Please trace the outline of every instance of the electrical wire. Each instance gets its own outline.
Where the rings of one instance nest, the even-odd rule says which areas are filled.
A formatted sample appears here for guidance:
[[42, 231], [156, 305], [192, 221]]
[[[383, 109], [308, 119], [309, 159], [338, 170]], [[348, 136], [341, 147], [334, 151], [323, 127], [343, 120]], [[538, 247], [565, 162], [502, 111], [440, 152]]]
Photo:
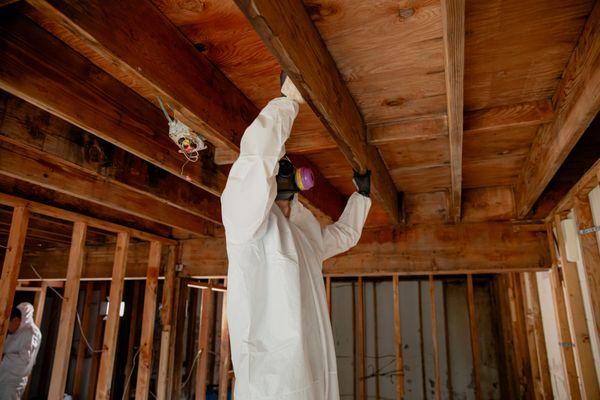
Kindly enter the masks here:
[[130, 382], [132, 376], [135, 368], [137, 358], [140, 352], [141, 348], [140, 346], [133, 357], [131, 370], [126, 380], [124, 386], [122, 400], [125, 400], [125, 396], [127, 392]]
[[[78, 311], [76, 311], [76, 318], [80, 332], [80, 336], [83, 340], [88, 350], [92, 353], [102, 353], [102, 350], [96, 350], [92, 347], [87, 338], [84, 332], [81, 321], [80, 316]], [[63, 302], [64, 300], [63, 295], [59, 292], [52, 286], [48, 286]], [[43, 278], [35, 268], [31, 263], [30, 266], [34, 273], [40, 280], [44, 280]]]
[[201, 348], [197, 353], [194, 359], [191, 367], [187, 377], [181, 387], [183, 389], [189, 382], [192, 375], [193, 370], [194, 370], [200, 355], [201, 355], [202, 351]]

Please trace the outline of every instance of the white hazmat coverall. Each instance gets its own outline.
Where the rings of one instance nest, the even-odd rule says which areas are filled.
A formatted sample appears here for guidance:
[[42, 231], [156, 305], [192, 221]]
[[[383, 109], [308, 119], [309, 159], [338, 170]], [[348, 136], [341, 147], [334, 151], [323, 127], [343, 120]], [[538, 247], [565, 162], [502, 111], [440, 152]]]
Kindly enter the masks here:
[[35, 324], [33, 320], [33, 314], [34, 310], [32, 305], [28, 303], [21, 303], [17, 307], [21, 312], [21, 322], [19, 327], [15, 333], [8, 335], [4, 343], [3, 358], [0, 364], [0, 400], [20, 400], [26, 387], [28, 378], [34, 365], [40, 345], [42, 337], [40, 330]]
[[229, 262], [227, 299], [232, 361], [236, 378], [235, 400], [338, 400], [339, 395], [336, 359], [322, 273], [322, 261], [352, 248], [358, 241], [371, 204], [370, 198], [355, 193], [351, 196], [341, 217], [336, 223], [322, 228], [314, 216], [297, 199], [293, 200], [289, 220], [274, 202], [277, 191], [276, 177], [280, 159], [285, 153], [284, 145], [290, 134], [293, 121], [298, 112], [298, 104], [286, 98], [278, 98], [271, 101], [247, 129], [241, 141], [240, 156], [233, 165], [221, 198], [223, 222], [225, 227]]

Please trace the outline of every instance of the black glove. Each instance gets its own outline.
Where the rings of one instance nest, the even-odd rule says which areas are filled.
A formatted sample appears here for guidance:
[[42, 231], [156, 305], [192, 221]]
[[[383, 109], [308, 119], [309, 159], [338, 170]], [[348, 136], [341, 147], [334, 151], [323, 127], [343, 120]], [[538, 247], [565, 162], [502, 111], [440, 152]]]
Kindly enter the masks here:
[[369, 197], [370, 193], [370, 181], [371, 171], [367, 170], [364, 174], [360, 174], [358, 171], [354, 170], [353, 180], [358, 192], [359, 193], [364, 196]]

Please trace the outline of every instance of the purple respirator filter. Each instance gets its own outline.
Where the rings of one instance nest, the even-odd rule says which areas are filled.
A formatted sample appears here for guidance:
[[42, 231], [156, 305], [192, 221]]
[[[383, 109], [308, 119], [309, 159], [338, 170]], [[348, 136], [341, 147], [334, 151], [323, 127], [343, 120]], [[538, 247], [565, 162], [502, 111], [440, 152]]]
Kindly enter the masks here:
[[301, 167], [296, 169], [295, 176], [295, 180], [298, 187], [302, 191], [311, 189], [315, 183], [314, 175], [311, 169], [306, 167]]

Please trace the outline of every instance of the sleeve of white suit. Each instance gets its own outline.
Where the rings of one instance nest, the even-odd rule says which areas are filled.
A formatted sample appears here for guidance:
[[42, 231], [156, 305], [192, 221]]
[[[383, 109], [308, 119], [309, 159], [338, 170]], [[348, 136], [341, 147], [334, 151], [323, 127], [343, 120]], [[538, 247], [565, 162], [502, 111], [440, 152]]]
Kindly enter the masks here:
[[348, 250], [357, 244], [361, 236], [361, 233], [371, 206], [371, 199], [358, 193], [353, 193], [350, 197], [344, 210], [338, 221], [323, 228], [323, 260], [327, 259]]
[[240, 146], [240, 155], [232, 167], [224, 190], [221, 197], [223, 223], [227, 234], [227, 240], [231, 243], [245, 243], [260, 237], [264, 234], [266, 219], [277, 194], [276, 176], [278, 172], [279, 161], [285, 153], [285, 143], [290, 134], [293, 122], [298, 112], [298, 103], [283, 97], [272, 100], [246, 130], [242, 138]]

